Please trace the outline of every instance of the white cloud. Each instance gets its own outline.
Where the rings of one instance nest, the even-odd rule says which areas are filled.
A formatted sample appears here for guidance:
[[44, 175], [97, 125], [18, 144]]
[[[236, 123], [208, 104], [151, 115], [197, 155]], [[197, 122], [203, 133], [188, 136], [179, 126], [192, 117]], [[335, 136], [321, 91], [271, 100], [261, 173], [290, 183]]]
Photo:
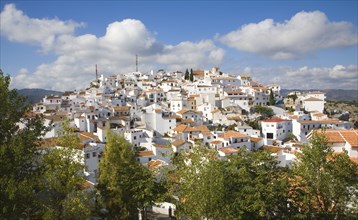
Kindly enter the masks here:
[[293, 16], [290, 20], [285, 21], [281, 23], [275, 22], [271, 19], [267, 19], [257, 23], [251, 23], [243, 26], [239, 29], [222, 36], [216, 36], [220, 41], [228, 46], [239, 50], [251, 52], [266, 56], [275, 59], [291, 59], [300, 57], [302, 54], [319, 49], [324, 48], [340, 47], [354, 45], [358, 43], [356, 29], [351, 23], [345, 22], [333, 22], [329, 21], [325, 14], [319, 11], [309, 12], [302, 11]]
[[46, 51], [50, 49], [54, 43], [57, 37], [64, 34], [72, 34], [76, 27], [82, 26], [83, 24], [78, 23], [71, 21], [61, 21], [57, 19], [40, 19], [30, 18], [21, 11], [16, 8], [14, 4], [7, 4], [4, 8], [0, 15], [1, 19], [1, 35], [5, 36], [10, 40], [19, 42], [39, 44]]
[[[70, 21], [66, 22], [55, 19], [54, 20], [29, 18], [11, 4], [6, 6], [1, 14], [2, 24], [1, 30], [9, 40], [27, 43], [36, 43], [44, 49], [54, 52], [58, 56], [54, 62], [39, 65], [33, 73], [19, 74], [13, 78], [13, 84], [18, 88], [44, 88], [64, 91], [64, 90], [84, 88], [95, 76], [95, 64], [98, 64], [100, 73], [105, 75], [135, 71], [135, 55], [139, 55], [139, 70], [146, 72], [154, 68], [163, 68], [169, 70], [184, 70], [188, 68], [202, 68], [215, 66], [220, 64], [225, 54], [224, 50], [218, 47], [210, 40], [204, 40], [197, 42], [183, 42], [176, 45], [168, 45], [157, 42], [153, 33], [149, 31], [141, 21], [133, 19], [127, 19], [120, 21], [116, 21], [108, 25], [104, 36], [98, 37], [92, 34], [86, 34], [75, 37], [74, 30], [81, 25]], [[25, 30], [28, 34], [24, 35]]]
[[215, 46], [211, 40], [204, 40], [196, 43], [190, 42], [183, 42], [175, 46], [171, 45], [166, 45], [162, 53], [157, 56], [156, 61], [161, 64], [167, 64], [170, 68], [174, 69], [197, 68], [203, 68], [208, 65], [214, 66], [222, 61], [225, 54], [224, 50]]
[[251, 68], [249, 67], [245, 68], [246, 72], [250, 74], [254, 77], [254, 80], [264, 84], [276, 83], [281, 84], [282, 88], [303, 89], [357, 89], [358, 81], [358, 66], [356, 65], [342, 66], [344, 65], [336, 65], [332, 67], [309, 67], [305, 66], [297, 68], [288, 67], [268, 68]]

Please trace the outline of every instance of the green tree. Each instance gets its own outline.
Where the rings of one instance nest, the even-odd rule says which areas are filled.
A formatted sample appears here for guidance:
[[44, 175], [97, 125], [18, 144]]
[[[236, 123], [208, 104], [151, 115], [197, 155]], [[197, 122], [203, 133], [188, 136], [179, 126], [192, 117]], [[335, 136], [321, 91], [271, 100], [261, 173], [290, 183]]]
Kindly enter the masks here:
[[193, 72], [192, 68], [190, 71], [189, 79], [192, 83], [194, 81]]
[[286, 138], [282, 141], [286, 142], [294, 140], [297, 140], [297, 137], [291, 132], [289, 133], [288, 134], [287, 138]]
[[[43, 124], [43, 120], [40, 116], [31, 117], [25, 115], [29, 112], [30, 107], [24, 104], [25, 98], [18, 95], [15, 89], [9, 90], [10, 76], [4, 76], [2, 71], [0, 70], [0, 152], [0, 219], [10, 219], [31, 218], [36, 212], [38, 208], [38, 204], [34, 192], [37, 188], [37, 180], [39, 176], [39, 167], [36, 160], [37, 148], [42, 135], [46, 132], [46, 128]], [[23, 125], [21, 129], [19, 124]]]
[[293, 93], [295, 94], [289, 95], [286, 97], [293, 100], [294, 103], [297, 99], [298, 97], [296, 93], [297, 92]]
[[223, 209], [225, 203], [224, 196], [225, 194], [223, 168], [223, 162], [218, 159], [215, 151], [209, 150], [202, 146], [196, 146], [191, 152], [181, 153], [177, 154], [173, 159], [173, 163], [171, 168], [169, 168], [169, 173], [168, 192], [177, 197], [176, 206], [176, 216], [183, 217], [190, 219], [200, 219], [205, 217], [209, 219], [218, 219], [224, 216]]
[[356, 219], [358, 213], [356, 208], [358, 204], [358, 169], [357, 165], [351, 161], [346, 153], [338, 154], [334, 154], [334, 151], [328, 145], [324, 133], [319, 134], [315, 132], [312, 136], [309, 143], [302, 148], [302, 153], [297, 153], [298, 162], [295, 163], [293, 167], [294, 178], [292, 180], [292, 184], [293, 200], [298, 208], [300, 217], [311, 219]]
[[184, 78], [185, 80], [189, 80], [189, 73], [188, 69], [186, 69]]
[[270, 89], [269, 104], [271, 105], [275, 105], [276, 102], [275, 101], [274, 94], [272, 90], [273, 89]]
[[289, 174], [287, 169], [277, 166], [278, 162], [271, 156], [269, 151], [261, 150], [254, 152], [243, 149], [240, 149], [238, 155], [232, 156], [226, 165], [225, 174], [225, 197], [227, 214], [226, 219], [287, 219], [291, 215], [288, 209], [288, 183], [287, 179]]
[[227, 160], [220, 160], [215, 151], [200, 147], [196, 147], [191, 152], [181, 153], [174, 157], [172, 166], [169, 170], [169, 188], [168, 192], [178, 197], [176, 205], [177, 209], [176, 215], [190, 219], [279, 219], [289, 218], [291, 214], [288, 208], [289, 201], [288, 184], [288, 178], [289, 174], [286, 168], [277, 167], [277, 161], [266, 151], [251, 152], [244, 149], [239, 151], [237, 155], [229, 156]]
[[93, 205], [90, 192], [85, 190], [83, 186], [85, 182], [83, 174], [85, 167], [83, 163], [83, 153], [82, 149], [79, 149], [79, 140], [77, 134], [74, 132], [74, 128], [70, 127], [68, 119], [62, 122], [62, 129], [59, 133], [59, 136], [57, 144], [60, 148], [49, 148], [43, 153], [41, 163], [42, 167], [41, 184], [42, 182], [41, 192], [39, 193], [42, 203], [42, 218], [47, 219], [86, 219], [90, 216]]
[[116, 219], [136, 219], [138, 216], [138, 208], [143, 209], [154, 201], [156, 197], [154, 178], [148, 168], [142, 165], [137, 161], [129, 144], [123, 137], [110, 133], [109, 132], [107, 139], [106, 149], [99, 166], [100, 171], [98, 181], [98, 189], [100, 193], [102, 202], [108, 211], [108, 217]]
[[274, 113], [272, 109], [268, 107], [264, 106], [257, 105], [255, 106], [254, 107], [254, 112], [257, 113], [261, 114], [264, 119], [269, 118], [275, 115], [274, 114]]

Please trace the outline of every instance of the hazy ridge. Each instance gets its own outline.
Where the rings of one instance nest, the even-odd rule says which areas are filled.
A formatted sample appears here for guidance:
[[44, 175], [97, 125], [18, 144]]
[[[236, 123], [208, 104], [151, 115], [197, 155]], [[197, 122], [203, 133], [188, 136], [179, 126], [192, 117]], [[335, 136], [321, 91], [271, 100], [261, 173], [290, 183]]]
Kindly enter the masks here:
[[281, 91], [281, 95], [284, 96], [286, 96], [289, 92], [296, 91], [304, 92], [313, 91], [320, 91], [326, 94], [326, 100], [335, 101], [354, 101], [358, 102], [358, 90], [352, 90], [332, 89], [312, 89], [308, 90], [292, 89], [282, 89]]
[[62, 92], [50, 90], [40, 89], [21, 89], [17, 91], [20, 95], [28, 97], [27, 98], [26, 103], [28, 103], [33, 104], [41, 101], [45, 96], [54, 95], [61, 95], [64, 93]]
[[[308, 90], [292, 89], [283, 89], [282, 88], [281, 93], [282, 96], [286, 96], [289, 92], [296, 91], [304, 92], [313, 91], [320, 91], [326, 93], [326, 100], [337, 101], [354, 101], [358, 102], [358, 90], [353, 90], [331, 89], [312, 89]], [[41, 101], [42, 98], [49, 95], [61, 95], [64, 93], [63, 92], [51, 90], [39, 89], [21, 89], [17, 91], [22, 95], [28, 97], [27, 103], [33, 103], [31, 104]]]

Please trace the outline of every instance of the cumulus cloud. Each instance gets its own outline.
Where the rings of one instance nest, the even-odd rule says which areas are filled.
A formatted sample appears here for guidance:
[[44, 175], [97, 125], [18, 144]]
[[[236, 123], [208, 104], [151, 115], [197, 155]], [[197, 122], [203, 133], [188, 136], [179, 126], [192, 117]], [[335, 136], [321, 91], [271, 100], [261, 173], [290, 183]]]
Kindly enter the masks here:
[[72, 34], [76, 27], [82, 26], [83, 24], [70, 21], [61, 21], [57, 19], [38, 19], [30, 18], [24, 14], [21, 10], [18, 10], [14, 4], [7, 4], [4, 8], [0, 15], [1, 21], [1, 34], [7, 37], [9, 40], [18, 42], [39, 44], [45, 50], [49, 50], [55, 41], [58, 36], [65, 34]]
[[[1, 15], [1, 32], [10, 40], [27, 43], [35, 43], [45, 49], [55, 53], [57, 57], [54, 62], [39, 65], [33, 73], [20, 71], [18, 75], [13, 77], [13, 84], [18, 88], [44, 88], [64, 91], [64, 90], [84, 88], [95, 76], [95, 64], [98, 64], [100, 73], [105, 75], [122, 73], [135, 70], [135, 56], [139, 55], [139, 70], [146, 72], [154, 68], [164, 68], [170, 70], [183, 70], [187, 68], [203, 68], [207, 66], [215, 66], [221, 63], [225, 53], [223, 49], [219, 48], [210, 40], [204, 40], [197, 42], [183, 42], [176, 45], [171, 45], [160, 43], [156, 40], [153, 33], [149, 31], [141, 21], [133, 19], [127, 19], [111, 23], [107, 26], [105, 34], [101, 36], [90, 34], [75, 36], [74, 32], [81, 24], [70, 21], [61, 21], [57, 19], [40, 19], [30, 18], [12, 4], [6, 5]], [[23, 35], [25, 31], [29, 33]]]
[[255, 81], [265, 84], [276, 83], [280, 84], [284, 88], [307, 89], [357, 89], [358, 81], [358, 65], [350, 65], [346, 66], [342, 65], [336, 65], [332, 67], [309, 67], [305, 66], [297, 68], [288, 67], [268, 68], [261, 67], [259, 68], [245, 68], [245, 72], [250, 74], [254, 77]]
[[224, 50], [215, 46], [211, 40], [204, 40], [196, 43], [190, 42], [183, 42], [175, 46], [171, 45], [166, 45], [163, 50], [163, 53], [159, 54], [156, 59], [158, 63], [165, 64], [169, 65], [171, 69], [181, 69], [185, 68], [194, 67], [203, 68], [204, 66], [213, 65], [217, 64], [221, 62], [224, 56], [225, 52]]
[[258, 23], [251, 23], [243, 26], [239, 29], [222, 36], [216, 36], [221, 42], [235, 49], [255, 53], [275, 59], [292, 59], [300, 57], [302, 54], [322, 48], [343, 47], [357, 44], [357, 30], [351, 23], [345, 22], [331, 22], [324, 13], [319, 11], [309, 12], [302, 11], [293, 16], [291, 19], [280, 23], [268, 18]]

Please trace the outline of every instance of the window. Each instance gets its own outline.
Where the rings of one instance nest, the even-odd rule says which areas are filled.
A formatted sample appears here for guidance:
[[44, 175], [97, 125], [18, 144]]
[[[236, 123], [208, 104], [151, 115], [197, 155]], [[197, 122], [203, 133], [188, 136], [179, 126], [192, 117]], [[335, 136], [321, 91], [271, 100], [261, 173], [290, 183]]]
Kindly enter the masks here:
[[153, 159], [150, 157], [149, 156], [148, 161], [151, 161]]
[[92, 152], [92, 156], [95, 157], [97, 156], [97, 152]]
[[87, 152], [85, 158], [88, 159], [90, 158], [90, 154], [88, 153]]
[[137, 137], [135, 136], [133, 138], [135, 141]]

